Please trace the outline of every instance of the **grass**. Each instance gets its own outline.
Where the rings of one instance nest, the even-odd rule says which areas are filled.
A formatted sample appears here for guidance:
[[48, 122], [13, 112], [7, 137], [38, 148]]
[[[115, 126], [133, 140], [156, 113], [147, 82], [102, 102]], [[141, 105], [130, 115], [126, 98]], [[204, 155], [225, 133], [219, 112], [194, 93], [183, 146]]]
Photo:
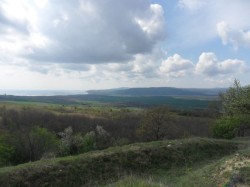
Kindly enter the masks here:
[[[130, 187], [138, 185], [138, 186], [143, 185], [147, 186], [172, 187], [226, 187], [241, 186], [243, 187], [250, 186], [250, 148], [244, 148], [231, 155], [227, 155], [219, 159], [205, 159], [202, 161], [198, 161], [184, 167], [173, 167], [168, 170], [160, 167], [153, 170], [147, 172], [142, 175], [131, 175], [124, 177], [117, 182], [106, 185], [106, 187], [110, 187], [121, 186]], [[245, 140], [249, 138], [245, 138], [243, 139], [239, 139], [238, 142], [244, 142], [244, 146], [249, 146], [249, 143]]]
[[193, 163], [186, 166], [173, 167], [169, 169], [161, 168], [156, 168], [152, 170], [148, 171], [142, 175], [133, 175], [127, 176], [114, 183], [106, 185], [105, 187], [112, 187], [121, 186], [130, 187], [143, 184], [147, 184], [147, 186], [170, 187], [213, 187], [217, 186], [214, 174], [213, 173], [216, 167], [221, 161], [217, 161], [218, 158], [214, 159], [206, 159], [202, 161], [198, 161]]
[[[250, 163], [248, 162], [250, 155], [249, 155], [248, 159], [242, 157], [236, 154], [232, 156], [227, 156], [221, 159], [207, 162], [193, 164], [191, 168], [172, 168], [168, 170], [157, 169], [153, 174], [147, 174], [143, 176], [137, 175], [132, 175], [125, 177], [114, 183], [106, 185], [106, 187], [110, 187], [123, 186], [127, 187], [138, 186], [144, 186], [155, 187], [153, 186], [162, 187], [221, 187], [244, 186], [250, 186]], [[240, 160], [245, 163], [240, 166], [236, 167], [234, 166], [240, 163], [236, 160], [235, 160], [236, 156]]]
[[159, 183], [153, 182], [152, 178], [147, 178], [149, 179], [143, 178], [142, 178], [134, 176], [130, 175], [132, 176], [128, 176], [122, 179], [117, 182], [112, 184], [106, 185], [106, 187], [163, 187], [163, 184]]
[[[31, 163], [24, 164], [17, 166], [4, 168], [0, 169], [0, 186], [28, 186], [79, 186], [83, 185], [88, 186], [95, 186], [103, 184], [112, 183], [122, 177], [132, 175], [132, 177], [125, 178], [127, 185], [134, 186], [161, 186], [161, 179], [169, 173], [169, 171], [173, 171], [173, 176], [185, 176], [193, 164], [218, 158], [231, 153], [237, 150], [239, 143], [235, 142], [210, 139], [193, 138], [195, 139], [187, 139], [172, 141], [161, 141], [146, 143], [139, 143], [118, 147], [114, 147], [101, 151], [95, 151], [80, 155], [49, 160], [43, 160]], [[133, 177], [138, 175], [144, 173], [153, 178], [156, 182], [147, 177], [147, 179], [143, 178]], [[123, 180], [117, 182], [117, 186], [122, 186], [124, 182]], [[172, 177], [174, 184], [177, 178]], [[184, 177], [182, 181], [186, 181]], [[163, 182], [163, 184], [168, 181]]]

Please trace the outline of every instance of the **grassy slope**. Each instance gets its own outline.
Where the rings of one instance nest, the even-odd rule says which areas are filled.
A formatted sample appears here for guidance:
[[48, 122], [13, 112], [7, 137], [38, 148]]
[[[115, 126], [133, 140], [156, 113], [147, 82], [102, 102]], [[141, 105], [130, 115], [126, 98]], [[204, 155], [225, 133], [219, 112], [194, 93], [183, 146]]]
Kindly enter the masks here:
[[106, 187], [138, 187], [142, 186], [149, 187], [161, 187], [165, 186], [172, 187], [233, 187], [250, 187], [250, 154], [249, 141], [245, 141], [243, 147], [249, 147], [237, 151], [237, 153], [227, 155], [220, 159], [209, 160], [205, 160], [201, 162], [196, 162], [192, 164], [187, 167], [176, 167], [166, 170], [162, 168], [158, 168], [143, 175], [139, 175], [135, 174], [126, 176], [117, 181], [117, 182], [106, 185]]
[[[156, 177], [163, 172], [163, 176], [167, 174], [166, 172], [174, 170], [178, 175], [178, 172], [188, 171], [188, 168], [196, 163], [222, 157], [237, 150], [239, 143], [235, 142], [207, 139], [197, 139], [186, 139], [174, 141], [162, 141], [147, 143], [140, 143], [119, 147], [115, 147], [105, 150], [92, 152], [76, 156], [60, 158], [49, 160], [44, 160], [32, 163], [29, 163], [13, 167], [9, 167], [0, 169], [0, 186], [81, 186], [79, 185], [91, 186], [109, 183], [129, 174], [133, 173], [131, 181], [135, 180], [136, 186], [145, 186], [149, 183], [142, 178], [133, 178], [133, 176], [149, 172], [156, 173]], [[156, 183], [152, 182], [149, 186], [159, 186], [160, 183], [156, 180]]]

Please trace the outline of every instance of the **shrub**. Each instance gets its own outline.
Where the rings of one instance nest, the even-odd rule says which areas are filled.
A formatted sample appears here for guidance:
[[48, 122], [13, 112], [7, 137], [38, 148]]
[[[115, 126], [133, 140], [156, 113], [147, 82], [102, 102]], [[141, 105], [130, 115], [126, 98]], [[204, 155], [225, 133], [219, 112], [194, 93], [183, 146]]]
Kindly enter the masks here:
[[83, 147], [84, 152], [91, 151], [89, 150], [94, 150], [96, 147], [96, 136], [94, 131], [89, 131], [91, 132], [86, 133], [84, 137], [83, 136], [84, 149]]
[[43, 154], [54, 152], [56, 152], [58, 148], [58, 141], [56, 137], [56, 135], [51, 132], [50, 132], [45, 128], [38, 127], [34, 127], [29, 134], [30, 145], [30, 149], [31, 153], [33, 156], [32, 160], [37, 160], [42, 158]]
[[65, 156], [70, 155], [71, 151], [71, 147], [72, 141], [73, 132], [72, 127], [67, 127], [64, 131], [59, 133], [59, 135], [61, 138], [59, 145], [59, 155], [61, 156]]
[[222, 110], [223, 114], [222, 118], [218, 120], [213, 128], [213, 132], [215, 137], [220, 138], [225, 138], [230, 139], [236, 136], [244, 136], [246, 131], [250, 129], [250, 121], [249, 123], [250, 117], [250, 86], [241, 87], [239, 80], [235, 80], [233, 86], [228, 89], [225, 93], [220, 95], [221, 102], [222, 106]]
[[83, 137], [81, 133], [78, 133], [74, 135], [71, 127], [69, 127], [65, 129], [64, 132], [59, 133], [60, 137], [61, 135], [59, 154], [62, 156], [73, 155], [81, 153], [95, 149], [94, 148], [96, 143], [96, 139], [95, 132], [92, 131], [88, 133], [84, 136]]
[[97, 149], [103, 149], [109, 147], [111, 144], [111, 138], [109, 133], [104, 129], [103, 128], [102, 126], [97, 125], [95, 131], [96, 141], [96, 145]]
[[5, 142], [6, 138], [7, 137], [2, 135], [0, 138], [0, 167], [4, 166], [9, 165], [11, 164], [11, 160], [14, 154], [14, 148], [10, 145], [9, 145]]
[[236, 136], [237, 126], [230, 117], [224, 117], [222, 118], [217, 120], [212, 130], [213, 130], [213, 134], [215, 138], [231, 139], [235, 137]]

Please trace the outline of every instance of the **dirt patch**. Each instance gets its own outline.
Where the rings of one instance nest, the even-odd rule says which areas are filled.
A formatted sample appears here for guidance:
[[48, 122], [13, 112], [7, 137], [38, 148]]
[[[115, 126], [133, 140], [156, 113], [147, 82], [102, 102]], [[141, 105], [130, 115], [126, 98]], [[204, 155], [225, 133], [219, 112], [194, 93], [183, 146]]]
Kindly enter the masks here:
[[237, 153], [231, 158], [227, 160], [219, 167], [217, 173], [216, 171], [213, 177], [218, 185], [218, 186], [235, 187], [249, 187], [249, 185], [242, 184], [242, 182], [243, 182], [241, 177], [239, 174], [240, 169], [244, 167], [250, 167], [250, 157], [244, 156]]

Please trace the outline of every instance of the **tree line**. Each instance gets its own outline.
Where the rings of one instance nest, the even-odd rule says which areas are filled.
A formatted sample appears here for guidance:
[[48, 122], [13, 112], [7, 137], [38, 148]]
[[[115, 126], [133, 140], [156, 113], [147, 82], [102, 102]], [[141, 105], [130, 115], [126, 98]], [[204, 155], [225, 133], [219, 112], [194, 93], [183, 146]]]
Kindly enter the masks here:
[[214, 120], [210, 115], [206, 116], [202, 112], [198, 115], [197, 111], [191, 112], [176, 111], [166, 106], [161, 106], [144, 110], [130, 110], [126, 109], [112, 110], [105, 112], [96, 112], [95, 116], [82, 113], [66, 113], [39, 108], [31, 107], [16, 107], [5, 105], [1, 105], [0, 110], [0, 166], [13, 165], [36, 160], [54, 157], [72, 155], [82, 153], [93, 150], [102, 149], [112, 146], [116, 146], [143, 141], [151, 141], [165, 139], [173, 139], [194, 136], [211, 136], [211, 126]]

